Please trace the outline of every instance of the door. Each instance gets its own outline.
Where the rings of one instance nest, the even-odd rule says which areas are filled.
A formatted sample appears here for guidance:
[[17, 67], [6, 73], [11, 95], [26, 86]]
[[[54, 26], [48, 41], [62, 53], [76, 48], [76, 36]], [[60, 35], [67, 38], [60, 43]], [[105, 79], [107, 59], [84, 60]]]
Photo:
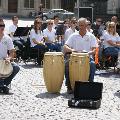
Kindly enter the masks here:
[[18, 0], [8, 0], [8, 13], [17, 13], [18, 4]]

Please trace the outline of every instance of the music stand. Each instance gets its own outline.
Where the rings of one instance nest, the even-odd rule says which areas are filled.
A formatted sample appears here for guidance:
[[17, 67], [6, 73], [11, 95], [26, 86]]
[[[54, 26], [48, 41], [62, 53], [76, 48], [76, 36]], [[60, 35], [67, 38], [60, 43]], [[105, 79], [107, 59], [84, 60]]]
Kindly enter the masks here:
[[28, 33], [31, 29], [31, 27], [17, 27], [17, 28], [13, 36], [15, 37], [26, 36], [28, 35]]

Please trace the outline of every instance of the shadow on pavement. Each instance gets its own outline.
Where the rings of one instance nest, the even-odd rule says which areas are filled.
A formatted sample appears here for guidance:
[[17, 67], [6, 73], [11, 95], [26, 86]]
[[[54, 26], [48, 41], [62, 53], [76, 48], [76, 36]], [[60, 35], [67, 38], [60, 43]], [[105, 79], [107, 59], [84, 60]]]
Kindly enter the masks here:
[[0, 95], [13, 95], [15, 93], [7, 93], [9, 94], [0, 93]]
[[117, 73], [112, 70], [98, 70], [100, 71], [96, 71], [95, 75], [100, 75], [98, 76], [107, 78], [109, 77], [110, 78], [120, 78], [120, 73]]
[[27, 64], [19, 65], [25, 69], [29, 69], [36, 68], [43, 68], [43, 66], [37, 65], [36, 66], [33, 62], [33, 64]]
[[60, 95], [60, 93], [54, 93], [56, 94], [52, 93], [44, 92], [46, 93], [41, 93], [35, 96], [37, 98], [43, 98], [41, 99], [48, 98], [49, 99], [59, 97]]
[[35, 96], [37, 98], [42, 98], [42, 99], [46, 98], [51, 99], [52, 98], [56, 98], [60, 96], [61, 96], [66, 99], [70, 99], [73, 98], [73, 94], [67, 94], [67, 92], [63, 93], [52, 93], [44, 92], [46, 93], [41, 93]]
[[119, 90], [113, 94], [119, 98], [120, 98], [120, 90]]
[[61, 93], [61, 96], [63, 96], [63, 98], [68, 99], [70, 99], [74, 97], [73, 94], [68, 94], [66, 91], [65, 93]]

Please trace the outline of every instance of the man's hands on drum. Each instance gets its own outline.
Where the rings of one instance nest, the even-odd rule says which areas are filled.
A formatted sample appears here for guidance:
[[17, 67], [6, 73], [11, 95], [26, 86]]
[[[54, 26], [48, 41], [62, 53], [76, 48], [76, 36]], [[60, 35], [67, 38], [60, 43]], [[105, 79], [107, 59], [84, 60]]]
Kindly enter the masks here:
[[79, 51], [77, 51], [73, 49], [72, 48], [72, 52], [81, 53], [89, 53], [85, 50]]
[[71, 49], [72, 52], [79, 52], [74, 49]]
[[8, 57], [4, 59], [6, 64], [9, 64], [11, 59], [12, 58]]

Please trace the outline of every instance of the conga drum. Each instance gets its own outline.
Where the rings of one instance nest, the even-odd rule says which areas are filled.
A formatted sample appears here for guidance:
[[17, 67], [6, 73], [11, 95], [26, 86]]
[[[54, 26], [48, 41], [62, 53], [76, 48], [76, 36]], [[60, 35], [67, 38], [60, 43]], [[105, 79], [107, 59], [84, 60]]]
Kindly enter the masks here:
[[70, 81], [72, 89], [74, 89], [75, 81], [84, 81], [82, 82], [88, 81], [89, 77], [90, 70], [89, 57], [88, 53], [72, 53], [70, 57], [69, 66], [69, 73]]
[[59, 93], [64, 79], [64, 56], [62, 52], [46, 52], [44, 56], [43, 67], [43, 75], [45, 84], [48, 92], [53, 93]]

